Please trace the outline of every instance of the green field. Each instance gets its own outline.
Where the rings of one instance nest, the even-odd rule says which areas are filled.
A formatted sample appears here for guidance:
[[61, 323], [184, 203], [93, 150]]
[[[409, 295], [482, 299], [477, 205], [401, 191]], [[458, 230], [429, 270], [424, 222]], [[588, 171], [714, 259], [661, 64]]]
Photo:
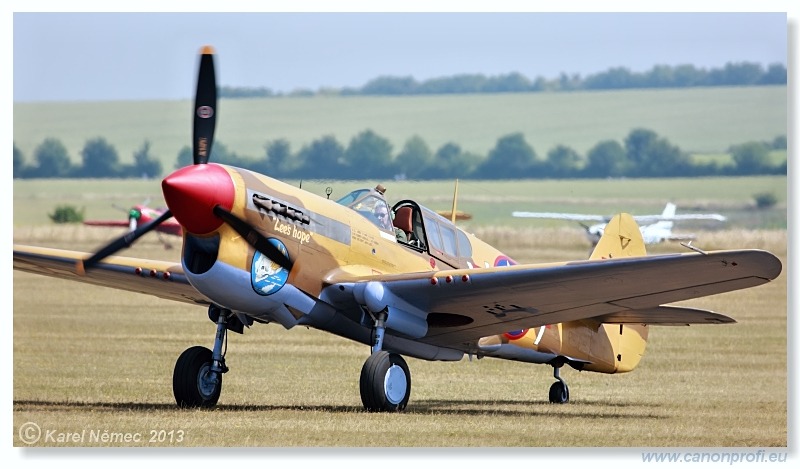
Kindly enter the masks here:
[[[777, 280], [761, 287], [687, 302], [690, 306], [715, 310], [736, 318], [738, 325], [653, 328], [642, 365], [632, 373], [611, 376], [564, 369], [562, 374], [572, 389], [570, 405], [549, 405], [546, 392], [552, 381], [552, 368], [491, 359], [445, 363], [408, 359], [414, 386], [407, 411], [398, 415], [363, 413], [358, 390], [358, 374], [369, 348], [316, 330], [259, 325], [229, 338], [228, 365], [220, 404], [214, 411], [178, 410], [173, 404], [171, 376], [176, 357], [188, 346], [212, 344], [214, 329], [203, 308], [19, 272], [13, 272], [13, 445], [24, 448], [20, 430], [28, 421], [55, 432], [107, 431], [143, 434], [144, 442], [110, 444], [37, 442], [36, 446], [315, 447], [355, 448], [366, 457], [370, 448], [533, 448], [525, 456], [536, 456], [540, 448], [633, 448], [625, 454], [636, 461], [641, 447], [782, 448], [788, 445], [789, 374], [787, 350], [788, 182], [787, 176], [709, 179], [460, 181], [458, 207], [474, 217], [461, 225], [522, 263], [586, 259], [588, 245], [576, 223], [511, 218], [514, 210], [612, 214], [619, 211], [641, 214], [659, 213], [667, 201], [678, 203], [678, 212], [720, 212], [729, 218], [723, 225], [685, 223], [675, 227], [700, 233], [696, 246], [707, 249], [756, 248], [772, 250], [785, 265]], [[216, 140], [240, 155], [260, 157], [268, 140], [288, 138], [294, 151], [327, 134], [343, 143], [367, 128], [391, 140], [396, 152], [411, 135], [420, 135], [433, 150], [450, 141], [484, 156], [501, 136], [521, 131], [540, 157], [559, 143], [583, 153], [603, 139], [621, 140], [634, 128], [648, 128], [700, 159], [723, 161], [729, 145], [787, 135], [787, 87], [703, 88], [699, 89], [409, 97], [335, 97], [221, 100]], [[187, 101], [151, 101], [147, 102], [21, 103], [14, 104], [14, 142], [31, 163], [32, 150], [47, 137], [57, 138], [66, 145], [75, 164], [87, 140], [102, 136], [118, 149], [121, 162], [131, 162], [133, 153], [146, 139], [169, 172], [180, 149], [191, 142], [191, 103]], [[151, 206], [163, 205], [159, 180], [13, 180], [13, 242], [92, 251], [122, 231], [51, 223], [47, 215], [64, 203], [83, 208], [87, 219], [125, 218], [117, 208], [148, 201]], [[390, 202], [410, 197], [434, 209], [451, 208], [454, 181], [302, 181], [303, 188], [322, 196], [329, 185], [335, 198], [355, 188], [385, 183]], [[166, 249], [158, 237], [150, 233], [121, 255], [178, 261], [180, 249]], [[778, 203], [770, 209], [755, 209], [754, 194], [773, 193]], [[670, 243], [649, 248], [649, 252], [673, 252], [686, 249]]]
[[[499, 227], [552, 227], [569, 226], [580, 230], [577, 224], [556, 220], [540, 220], [511, 218], [512, 211], [557, 212], [611, 214], [623, 211], [638, 215], [661, 213], [666, 202], [671, 201], [678, 205], [678, 213], [698, 212], [718, 212], [729, 218], [726, 223], [685, 222], [675, 227], [712, 229], [739, 228], [787, 228], [787, 203], [788, 189], [786, 176], [751, 177], [593, 180], [459, 181], [458, 209], [472, 213], [473, 219], [464, 224], [471, 229], [484, 226]], [[127, 207], [149, 200], [150, 207], [164, 206], [159, 180], [40, 180], [13, 180], [14, 225], [50, 225], [47, 213], [52, 213], [57, 205], [66, 204], [85, 209], [85, 219], [125, 218], [125, 214], [113, 206]], [[454, 181], [334, 181], [304, 180], [302, 188], [324, 197], [326, 187], [332, 187], [332, 198], [339, 198], [357, 187], [373, 187], [380, 182], [388, 188], [386, 195], [392, 203], [409, 197], [435, 210], [449, 210], [452, 206]], [[763, 192], [774, 193], [778, 203], [770, 209], [756, 210], [753, 195]]]
[[[326, 333], [299, 328], [287, 331], [276, 325], [256, 325], [242, 335], [230, 334], [227, 358], [231, 371], [226, 374], [219, 406], [213, 411], [175, 409], [171, 386], [172, 371], [176, 358], [186, 347], [211, 344], [215, 330], [204, 308], [14, 271], [13, 361], [13, 445], [25, 448], [18, 431], [28, 421], [58, 433], [92, 431], [142, 434], [144, 441], [123, 443], [38, 441], [34, 446], [303, 447], [318, 447], [356, 448], [352, 454], [368, 457], [378, 448], [530, 448], [517, 456], [553, 455], [544, 448], [614, 448], [622, 450], [597, 454], [635, 461], [643, 448], [726, 448], [779, 450], [788, 446], [787, 273], [765, 286], [687, 302], [693, 306], [723, 312], [739, 321], [732, 325], [653, 328], [643, 362], [631, 374], [607, 375], [564, 369], [562, 375], [571, 388], [570, 404], [561, 406], [548, 403], [547, 390], [553, 380], [551, 367], [490, 359], [445, 363], [408, 359], [413, 385], [409, 406], [402, 414], [371, 414], [362, 412], [358, 388], [359, 371], [369, 348]], [[521, 262], [585, 258], [587, 249], [581, 238], [561, 229], [544, 229], [507, 234], [499, 246]], [[90, 251], [103, 242], [109, 231], [63, 226], [51, 229], [16, 227], [14, 240]], [[742, 231], [710, 234], [713, 245], [733, 244], [770, 250], [780, 257], [787, 269], [786, 231]], [[178, 249], [165, 250], [154, 237], [145, 236], [126, 255], [177, 260]], [[166, 439], [151, 441], [152, 431], [172, 432]]]
[[[281, 138], [289, 140], [293, 152], [321, 136], [332, 135], [345, 146], [359, 132], [370, 129], [392, 141], [395, 154], [410, 136], [420, 135], [434, 151], [447, 142], [457, 143], [463, 150], [485, 156], [501, 136], [520, 131], [541, 158], [558, 143], [570, 146], [582, 154], [602, 140], [623, 140], [633, 128], [649, 128], [686, 152], [706, 154], [723, 153], [732, 145], [754, 140], [772, 141], [776, 136], [787, 135], [787, 91], [785, 86], [582, 92], [395, 97], [333, 97], [220, 100], [216, 140], [225, 144], [231, 151], [243, 156], [263, 157], [265, 142]], [[81, 162], [80, 152], [88, 140], [102, 136], [116, 148], [122, 162], [131, 163], [133, 153], [146, 140], [150, 140], [152, 154], [161, 160], [166, 172], [174, 166], [179, 149], [191, 143], [191, 102], [171, 101], [14, 103], [14, 142], [31, 164], [34, 148], [46, 138], [57, 138], [66, 146], [75, 165]]]

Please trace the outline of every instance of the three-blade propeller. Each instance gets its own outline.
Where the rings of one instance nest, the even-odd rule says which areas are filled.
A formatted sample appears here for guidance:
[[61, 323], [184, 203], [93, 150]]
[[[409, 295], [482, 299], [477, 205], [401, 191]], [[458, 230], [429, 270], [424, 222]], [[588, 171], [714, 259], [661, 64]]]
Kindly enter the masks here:
[[[197, 84], [193, 121], [193, 165], [207, 164], [211, 153], [216, 123], [217, 89], [213, 56], [214, 52], [210, 46], [205, 46], [201, 53]], [[245, 221], [224, 208], [218, 205], [213, 208], [213, 213], [229, 225], [253, 247], [284, 268], [291, 270], [293, 264], [289, 258], [252, 226]], [[81, 275], [104, 259], [120, 250], [131, 246], [135, 240], [152, 230], [172, 216], [171, 210], [167, 210], [158, 218], [129, 232], [100, 249], [93, 255], [77, 264], [77, 272]]]

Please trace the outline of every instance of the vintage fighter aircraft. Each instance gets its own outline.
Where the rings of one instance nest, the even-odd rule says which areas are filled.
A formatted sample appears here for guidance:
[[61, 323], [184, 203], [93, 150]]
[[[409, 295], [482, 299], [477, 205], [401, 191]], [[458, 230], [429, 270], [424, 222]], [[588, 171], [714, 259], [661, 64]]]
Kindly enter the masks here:
[[[709, 220], [721, 222], [727, 220], [723, 215], [715, 213], [700, 213], [676, 214], [676, 205], [668, 202], [660, 215], [638, 215], [633, 217], [636, 222], [648, 224], [639, 227], [645, 244], [656, 244], [668, 241], [691, 241], [697, 238], [694, 234], [675, 234], [672, 230], [675, 221], [686, 220]], [[598, 242], [607, 223], [611, 218], [610, 216], [570, 213], [544, 212], [534, 212], [514, 211], [511, 216], [522, 218], [555, 219], [578, 221], [584, 228], [587, 237], [593, 246]], [[593, 225], [582, 224], [588, 221], [601, 222]]]
[[[522, 265], [413, 200], [401, 200], [390, 208], [379, 189], [356, 190], [335, 202], [253, 171], [209, 162], [217, 108], [213, 51], [207, 46], [201, 55], [194, 113], [194, 164], [177, 170], [161, 182], [168, 210], [155, 220], [114, 241], [93, 254], [40, 247], [14, 245], [13, 269], [157, 296], [166, 299], [204, 306], [216, 327], [212, 350], [201, 346], [190, 347], [178, 357], [173, 374], [173, 393], [179, 407], [213, 407], [218, 401], [227, 367], [224, 346], [228, 331], [240, 332], [255, 323], [276, 323], [288, 329], [300, 325], [326, 331], [368, 346], [371, 351], [360, 372], [360, 395], [367, 411], [400, 411], [406, 407], [411, 391], [411, 375], [403, 355], [428, 360], [460, 360], [465, 355], [494, 357], [553, 366], [555, 380], [548, 395], [551, 402], [566, 403], [570, 394], [558, 371], [564, 366], [605, 373], [632, 371], [643, 355], [649, 325], [717, 324], [735, 322], [722, 314], [668, 303], [761, 285], [777, 277], [783, 268], [777, 256], [762, 250], [738, 250], [646, 256], [639, 228], [629, 215], [621, 214], [610, 221], [591, 259], [560, 263]], [[112, 256], [174, 215], [183, 228], [181, 263]], [[404, 231], [406, 242], [398, 241], [394, 228]]]
[[[84, 225], [89, 226], [114, 227], [128, 227], [131, 232], [135, 231], [139, 225], [144, 225], [160, 217], [167, 209], [165, 208], [151, 208], [145, 203], [135, 205], [129, 209], [121, 209], [127, 213], [127, 220], [90, 220], [84, 221]], [[173, 218], [169, 218], [155, 228], [157, 232], [178, 236], [182, 236], [182, 229], [180, 224]]]

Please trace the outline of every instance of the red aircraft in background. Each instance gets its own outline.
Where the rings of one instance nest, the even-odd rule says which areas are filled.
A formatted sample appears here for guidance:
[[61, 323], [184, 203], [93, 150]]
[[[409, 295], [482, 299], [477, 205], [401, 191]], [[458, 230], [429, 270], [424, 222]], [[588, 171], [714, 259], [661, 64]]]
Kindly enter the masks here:
[[[85, 221], [83, 225], [92, 226], [123, 227], [128, 227], [132, 233], [140, 225], [144, 225], [159, 218], [166, 210], [166, 208], [150, 208], [144, 203], [135, 205], [128, 210], [122, 209], [128, 213], [128, 221], [118, 220], [93, 220]], [[156, 231], [177, 236], [182, 236], [182, 229], [180, 224], [173, 218], [169, 218], [154, 228]]]

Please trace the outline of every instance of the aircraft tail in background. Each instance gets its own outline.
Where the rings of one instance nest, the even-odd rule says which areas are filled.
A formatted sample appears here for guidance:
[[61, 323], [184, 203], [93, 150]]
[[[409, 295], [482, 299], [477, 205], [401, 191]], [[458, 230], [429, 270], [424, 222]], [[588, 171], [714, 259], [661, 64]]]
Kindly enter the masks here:
[[[640, 230], [645, 244], [657, 244], [668, 240], [673, 241], [689, 241], [695, 239], [695, 234], [673, 234], [672, 229], [676, 220], [710, 220], [722, 222], [727, 219], [723, 215], [715, 213], [700, 213], [676, 214], [676, 205], [668, 202], [660, 215], [642, 215], [630, 217], [637, 223], [642, 224]], [[542, 212], [526, 212], [514, 211], [511, 216], [518, 217], [548, 219], [557, 219], [578, 221], [585, 230], [587, 238], [594, 246], [598, 243], [606, 227], [609, 217], [593, 214], [562, 213]], [[591, 225], [581, 223], [589, 221], [601, 222]]]
[[612, 218], [606, 225], [602, 235], [596, 245], [589, 259], [603, 259], [644, 256], [646, 255], [646, 250], [645, 243], [640, 228], [632, 216], [626, 213], [620, 213]]
[[672, 203], [667, 203], [661, 215], [662, 219], [658, 221], [652, 225], [650, 225], [652, 230], [663, 230], [671, 232], [671, 231], [674, 226], [674, 221], [676, 214], [676, 205]]

